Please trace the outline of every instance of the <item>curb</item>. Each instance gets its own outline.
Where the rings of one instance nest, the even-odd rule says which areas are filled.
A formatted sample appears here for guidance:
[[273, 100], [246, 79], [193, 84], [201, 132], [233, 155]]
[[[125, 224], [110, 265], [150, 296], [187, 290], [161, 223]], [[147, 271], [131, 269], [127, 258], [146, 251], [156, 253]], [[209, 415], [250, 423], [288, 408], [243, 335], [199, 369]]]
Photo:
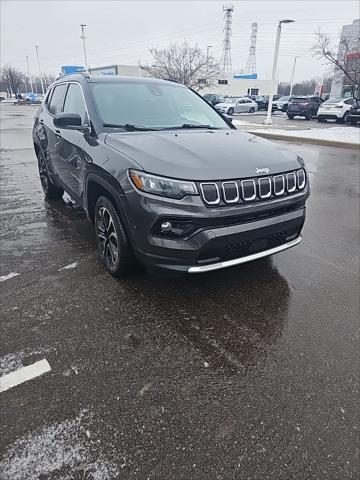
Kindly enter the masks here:
[[[275, 133], [267, 132], [263, 132], [259, 133], [255, 130], [246, 130], [247, 133], [253, 134], [264, 138], [281, 140], [293, 142], [298, 142], [319, 145], [338, 147], [343, 148], [356, 149], [360, 149], [360, 143], [355, 143], [341, 142], [323, 139], [316, 139], [305, 137], [296, 137], [288, 135], [280, 135]], [[360, 137], [360, 130], [359, 135]]]

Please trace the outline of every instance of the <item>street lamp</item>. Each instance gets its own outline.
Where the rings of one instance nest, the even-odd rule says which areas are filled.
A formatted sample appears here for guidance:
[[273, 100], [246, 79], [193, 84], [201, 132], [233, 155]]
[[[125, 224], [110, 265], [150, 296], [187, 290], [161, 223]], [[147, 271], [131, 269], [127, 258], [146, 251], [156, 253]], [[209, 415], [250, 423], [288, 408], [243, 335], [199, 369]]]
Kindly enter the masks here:
[[88, 71], [87, 56], [86, 51], [85, 38], [86, 40], [84, 29], [85, 31], [86, 24], [81, 24], [80, 27], [81, 25], [82, 34], [80, 38], [82, 39], [83, 44], [84, 56], [85, 66], [85, 70]]
[[[295, 20], [285, 19], [284, 20], [280, 20], [278, 25], [277, 32], [274, 55], [272, 73], [272, 80], [275, 81], [276, 79], [276, 75], [278, 59], [280, 42], [281, 32], [281, 28], [282, 24], [293, 23], [294, 21]], [[264, 119], [264, 124], [271, 125], [272, 123], [271, 117], [273, 100], [273, 94], [272, 94], [270, 95], [269, 96], [269, 101], [268, 105], [267, 116], [265, 120]]]
[[34, 92], [33, 87], [31, 74], [29, 64], [29, 57], [27, 56], [26, 55], [27, 67], [29, 80], [30, 84], [31, 92]]
[[37, 56], [38, 65], [40, 78], [41, 86], [42, 90], [42, 94], [44, 94], [45, 93], [44, 84], [41, 68], [40, 64], [39, 51], [38, 53], [39, 46], [37, 45], [36, 44], [35, 48]]
[[293, 87], [294, 82], [295, 70], [297, 60], [299, 57], [300, 56], [295, 56], [294, 59], [293, 67], [291, 76], [290, 85], [290, 90], [289, 94], [291, 97], [292, 93]]

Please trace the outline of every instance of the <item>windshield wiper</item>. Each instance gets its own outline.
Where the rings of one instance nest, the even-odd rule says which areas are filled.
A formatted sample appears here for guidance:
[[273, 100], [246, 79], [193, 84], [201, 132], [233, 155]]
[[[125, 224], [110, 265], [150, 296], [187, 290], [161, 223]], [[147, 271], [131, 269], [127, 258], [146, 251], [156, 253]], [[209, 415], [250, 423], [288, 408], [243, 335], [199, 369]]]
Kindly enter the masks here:
[[104, 128], [105, 127], [116, 128], [120, 128], [124, 129], [128, 131], [154, 131], [157, 129], [149, 128], [144, 126], [140, 126], [131, 124], [119, 124], [107, 123], [103, 123]]
[[211, 125], [199, 124], [190, 124], [186, 123], [178, 126], [167, 127], [161, 129], [163, 130], [180, 129], [200, 129], [198, 128], [205, 129], [209, 129], [213, 130], [216, 129], [220, 129], [217, 127], [212, 127]]

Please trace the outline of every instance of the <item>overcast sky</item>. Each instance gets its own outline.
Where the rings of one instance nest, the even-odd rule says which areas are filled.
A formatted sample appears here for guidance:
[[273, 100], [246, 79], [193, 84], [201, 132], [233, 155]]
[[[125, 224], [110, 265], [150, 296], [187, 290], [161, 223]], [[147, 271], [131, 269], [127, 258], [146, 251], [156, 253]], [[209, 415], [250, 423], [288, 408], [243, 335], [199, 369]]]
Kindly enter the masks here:
[[[205, 50], [207, 45], [213, 45], [211, 53], [220, 59], [223, 39], [223, 1], [102, 1], [94, 0], [66, 1], [33, 1], [1, 0], [1, 64], [10, 63], [26, 71], [26, 56], [29, 56], [30, 66], [33, 73], [38, 73], [34, 45], [38, 45], [43, 72], [58, 74], [62, 65], [83, 64], [83, 54], [80, 36], [80, 23], [86, 24], [88, 62], [91, 67], [123, 63], [130, 64], [145, 63], [151, 59], [148, 49], [152, 46], [166, 46], [169, 42], [187, 40], [191, 43], [196, 43]], [[294, 55], [299, 56], [296, 72], [296, 80], [322, 76], [324, 68], [311, 54], [310, 49], [314, 41], [314, 31], [319, 25], [336, 43], [343, 24], [350, 23], [359, 16], [359, 0], [242, 0], [230, 2], [234, 5], [231, 54], [234, 71], [244, 68], [247, 60], [251, 27], [252, 22], [258, 22], [258, 34], [256, 59], [258, 78], [270, 78], [277, 23], [280, 19], [291, 18], [297, 23], [284, 25], [279, 58], [279, 80], [289, 81]]]

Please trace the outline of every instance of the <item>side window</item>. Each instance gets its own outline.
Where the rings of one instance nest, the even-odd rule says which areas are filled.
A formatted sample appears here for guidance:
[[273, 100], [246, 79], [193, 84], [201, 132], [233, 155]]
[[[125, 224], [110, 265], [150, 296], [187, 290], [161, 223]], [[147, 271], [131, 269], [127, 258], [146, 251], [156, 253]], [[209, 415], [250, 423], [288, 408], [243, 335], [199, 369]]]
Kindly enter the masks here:
[[49, 107], [50, 101], [53, 90], [54, 89], [50, 89], [47, 94], [45, 100], [45, 104], [48, 109]]
[[70, 83], [68, 88], [63, 109], [64, 113], [75, 113], [80, 115], [82, 120], [83, 124], [88, 122], [85, 103], [80, 85], [74, 83]]
[[62, 112], [62, 108], [64, 96], [67, 86], [67, 84], [62, 84], [57, 86], [53, 89], [53, 93], [51, 97], [50, 102], [48, 109], [51, 114], [55, 115]]
[[355, 99], [351, 98], [344, 101], [344, 103], [348, 105], [352, 105], [354, 104], [354, 100]]

